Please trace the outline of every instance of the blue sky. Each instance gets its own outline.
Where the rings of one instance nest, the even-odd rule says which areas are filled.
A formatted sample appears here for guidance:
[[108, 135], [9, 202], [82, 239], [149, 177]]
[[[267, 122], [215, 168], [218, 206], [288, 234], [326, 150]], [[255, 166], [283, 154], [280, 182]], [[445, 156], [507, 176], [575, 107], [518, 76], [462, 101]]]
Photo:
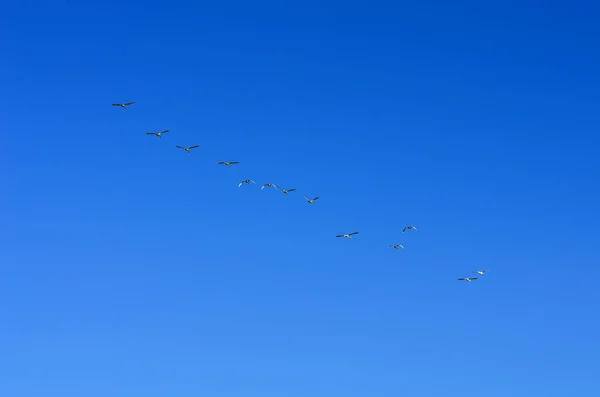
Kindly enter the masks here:
[[[600, 347], [599, 280], [599, 99], [598, 6], [590, 2], [554, 4], [533, 2], [220, 2], [98, 2], [14, 2], [3, 7], [0, 113], [2, 176], [0, 251], [0, 394], [13, 397], [238, 396], [370, 396], [597, 396]], [[480, 280], [469, 284], [455, 280], [481, 267], [492, 270]], [[258, 187], [268, 182], [298, 190], [288, 195]], [[137, 101], [130, 109], [112, 108], [111, 102]], [[353, 240], [336, 239], [334, 235], [360, 230]], [[159, 139], [144, 133], [170, 128], [171, 132]], [[188, 156], [174, 146], [201, 145]], [[230, 169], [215, 165], [220, 160], [241, 161]], [[237, 182], [248, 177], [259, 184], [237, 188]], [[420, 228], [415, 233], [400, 233], [408, 223]], [[321, 196], [311, 207], [302, 196]], [[387, 248], [395, 242], [406, 246], [404, 252]]]

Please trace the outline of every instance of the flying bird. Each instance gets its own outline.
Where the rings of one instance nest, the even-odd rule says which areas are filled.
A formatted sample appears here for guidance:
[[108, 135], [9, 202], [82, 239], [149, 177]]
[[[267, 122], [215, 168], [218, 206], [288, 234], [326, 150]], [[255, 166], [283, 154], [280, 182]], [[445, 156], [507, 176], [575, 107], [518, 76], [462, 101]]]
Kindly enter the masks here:
[[176, 147], [184, 150], [189, 153], [191, 152], [191, 149], [197, 148], [200, 146], [198, 145], [197, 145], [189, 147], [184, 147], [177, 145], [176, 146]]
[[231, 165], [238, 164], [240, 163], [236, 161], [228, 162], [227, 162], [220, 161], [216, 163], [219, 165], [226, 165], [227, 167], [231, 167]]
[[287, 195], [287, 194], [296, 190], [295, 188], [293, 189], [282, 189], [282, 192]]
[[261, 188], [262, 191], [265, 187], [275, 188], [276, 190], [280, 188], [277, 185], [269, 183], [264, 184]]
[[238, 187], [241, 187], [244, 183], [248, 184], [252, 183], [256, 184], [253, 180], [249, 179], [248, 179], [241, 181], [238, 185]]
[[115, 103], [117, 104], [112, 104], [112, 106], [121, 107], [125, 109], [126, 109], [126, 107], [131, 105], [135, 103], [136, 102], [129, 102], [125, 103], [121, 103], [123, 104]]
[[169, 132], [168, 128], [167, 130], [165, 130], [158, 132], [154, 133], [156, 132], [148, 132], [145, 134], [150, 135], [156, 135], [154, 136], [160, 137], [164, 134], [168, 132]]
[[490, 270], [477, 270], [479, 271], [475, 271], [472, 273], [476, 273], [482, 275], [483, 275]]
[[407, 226], [402, 230], [403, 233], [408, 230], [416, 230], [418, 229], [414, 226], [409, 226], [411, 225]]
[[395, 249], [401, 248], [404, 249], [404, 246], [401, 244], [397, 244], [393, 245], [388, 246]]
[[352, 233], [337, 235], [336, 238], [343, 237], [350, 239], [352, 238], [352, 234], [353, 235], [359, 234], [359, 232], [352, 232]]
[[463, 278], [458, 278], [458, 280], [463, 281], [472, 282], [470, 281], [478, 280], [478, 277], [467, 277]]
[[309, 204], [313, 204], [315, 200], [316, 202], [316, 200], [320, 198], [318, 197], [316, 197], [312, 199], [307, 198], [309, 197], [304, 196], [304, 197], [307, 201]]

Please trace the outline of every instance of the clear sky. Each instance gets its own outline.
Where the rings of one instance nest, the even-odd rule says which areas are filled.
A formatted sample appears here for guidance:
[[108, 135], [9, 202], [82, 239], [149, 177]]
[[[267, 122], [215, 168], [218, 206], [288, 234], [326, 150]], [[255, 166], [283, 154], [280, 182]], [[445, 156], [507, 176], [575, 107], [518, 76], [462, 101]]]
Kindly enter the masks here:
[[[445, 397], [598, 396], [600, 391], [599, 188], [600, 7], [592, 2], [474, 1], [306, 2], [86, 1], [15, 1], [2, 6], [0, 81], [1, 226], [0, 231], [0, 395], [10, 397], [277, 397], [386, 396]], [[474, 283], [456, 281], [480, 268], [491, 271]], [[268, 182], [297, 190], [287, 196], [259, 186]], [[164, 129], [172, 130], [161, 139], [144, 133]], [[127, 100], [137, 103], [125, 110], [110, 105]], [[236, 168], [216, 166], [220, 160], [241, 162]], [[201, 145], [189, 155], [174, 147]], [[245, 178], [255, 179], [258, 185], [236, 187]], [[351, 241], [334, 236], [359, 230]], [[302, 196], [321, 196], [311, 207]], [[419, 231], [401, 233], [405, 225], [416, 225]], [[405, 245], [405, 251], [388, 248], [395, 242]]]

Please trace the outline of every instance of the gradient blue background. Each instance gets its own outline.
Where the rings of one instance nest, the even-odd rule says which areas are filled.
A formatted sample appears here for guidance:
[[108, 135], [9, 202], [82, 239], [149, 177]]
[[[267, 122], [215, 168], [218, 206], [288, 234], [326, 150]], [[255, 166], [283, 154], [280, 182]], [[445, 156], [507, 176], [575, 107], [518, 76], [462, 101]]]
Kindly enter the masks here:
[[[434, 397], [599, 396], [600, 386], [599, 202], [600, 9], [592, 2], [475, 1], [365, 2], [170, 2], [26, 1], [2, 5], [0, 94], [2, 176], [0, 250], [0, 395], [8, 397], [254, 396], [259, 397], [391, 396]], [[492, 269], [482, 280], [469, 284], [455, 280], [479, 268]], [[267, 181], [298, 190], [288, 196], [258, 187]], [[333, 237], [356, 229], [361, 233], [350, 241]], [[220, 159], [242, 162], [232, 169], [215, 165]], [[174, 146], [197, 144], [201, 147], [189, 155]], [[110, 103], [136, 100], [128, 110], [111, 107]], [[322, 197], [312, 207], [303, 201], [303, 194]], [[172, 130], [161, 139], [144, 134], [161, 129]], [[235, 187], [244, 178], [254, 178], [259, 185]], [[407, 223], [419, 227], [416, 233], [400, 233]], [[392, 242], [406, 245], [404, 252], [387, 248]]]

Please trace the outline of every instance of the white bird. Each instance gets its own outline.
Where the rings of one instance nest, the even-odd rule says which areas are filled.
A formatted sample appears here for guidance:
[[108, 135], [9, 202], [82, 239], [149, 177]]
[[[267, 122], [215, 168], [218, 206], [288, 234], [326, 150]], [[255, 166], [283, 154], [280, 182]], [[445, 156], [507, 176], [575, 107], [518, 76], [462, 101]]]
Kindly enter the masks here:
[[191, 151], [191, 149], [197, 148], [200, 146], [198, 145], [197, 145], [189, 147], [184, 147], [177, 145], [176, 146], [176, 147], [184, 150], [188, 153], [192, 152]]
[[352, 232], [352, 233], [337, 235], [336, 238], [343, 237], [350, 239], [352, 238], [352, 234], [353, 235], [359, 234], [359, 232]]
[[122, 103], [122, 104], [120, 103], [112, 104], [112, 106], [121, 107], [125, 109], [126, 109], [126, 107], [131, 105], [135, 103], [136, 102], [128, 102], [126, 103]]
[[391, 247], [395, 249], [401, 248], [404, 249], [404, 246], [401, 244], [394, 244], [396, 245], [392, 245], [388, 246]]
[[262, 190], [266, 187], [276, 188], [274, 189], [278, 190], [280, 188], [277, 185], [269, 183], [267, 183], [265, 184], [261, 187], [261, 191]]
[[483, 275], [490, 270], [476, 270], [478, 271], [474, 271], [473, 273], [477, 273], [478, 274]]
[[165, 130], [158, 132], [154, 133], [156, 132], [148, 132], [145, 134], [150, 135], [156, 135], [154, 136], [160, 137], [164, 134], [168, 132], [169, 132], [168, 128], [167, 130]]
[[293, 189], [282, 189], [282, 192], [287, 195], [287, 194], [296, 190], [295, 188]]
[[248, 179], [241, 181], [238, 185], [238, 187], [241, 187], [244, 183], [248, 184], [252, 183], [256, 184], [253, 180], [249, 179]]
[[231, 165], [238, 164], [240, 163], [236, 161], [228, 162], [227, 162], [220, 161], [216, 163], [219, 165], [226, 165], [227, 167], [231, 167]]
[[470, 282], [475, 280], [479, 280], [478, 279], [477, 277], [467, 277], [463, 278], [458, 278], [458, 280]]
[[316, 202], [316, 200], [320, 198], [318, 197], [316, 197], [312, 199], [307, 198], [309, 197], [304, 196], [304, 197], [307, 201], [309, 204], [313, 204], [315, 200]]
[[409, 226], [411, 225], [407, 226], [402, 230], [403, 233], [408, 230], [416, 230], [418, 229], [414, 226]]

